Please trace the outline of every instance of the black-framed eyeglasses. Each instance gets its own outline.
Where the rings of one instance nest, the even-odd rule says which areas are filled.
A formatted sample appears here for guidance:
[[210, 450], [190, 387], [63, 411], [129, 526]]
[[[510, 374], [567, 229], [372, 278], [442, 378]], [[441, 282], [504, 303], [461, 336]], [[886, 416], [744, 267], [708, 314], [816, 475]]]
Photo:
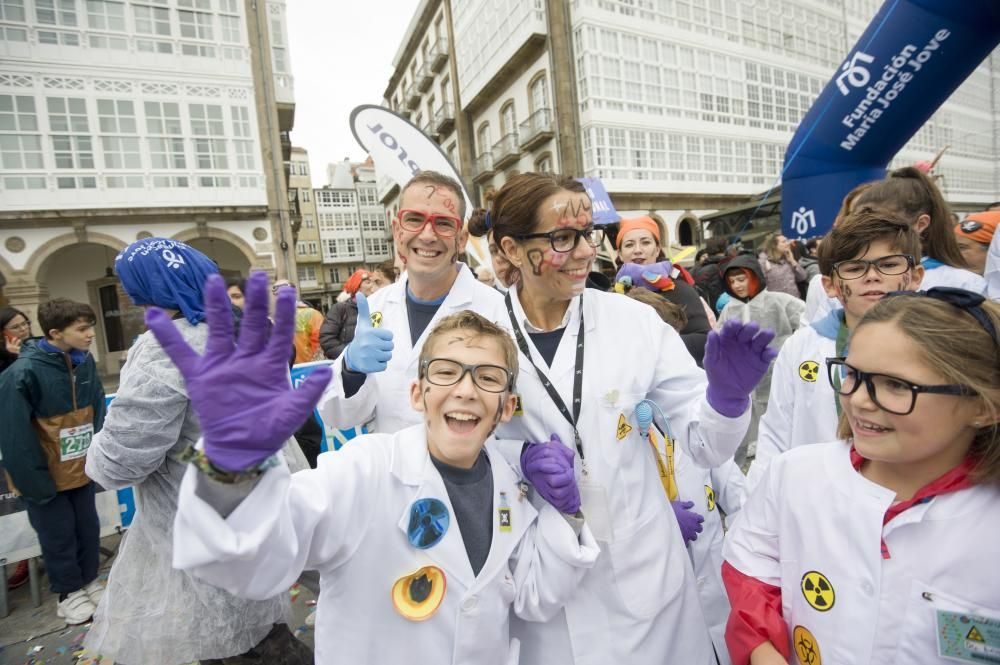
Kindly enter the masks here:
[[401, 227], [408, 232], [421, 233], [429, 222], [432, 226], [433, 232], [440, 237], [453, 237], [462, 229], [462, 222], [459, 218], [448, 215], [428, 214], [415, 210], [405, 209], [399, 211], [397, 218]]
[[857, 259], [838, 262], [833, 266], [835, 272], [841, 279], [848, 280], [857, 279], [866, 276], [873, 265], [878, 272], [884, 275], [891, 276], [903, 274], [915, 266], [915, 259], [912, 255], [897, 254], [886, 256], [872, 260]]
[[602, 244], [605, 236], [604, 228], [591, 225], [580, 229], [568, 227], [542, 233], [522, 234], [514, 237], [519, 240], [525, 240], [539, 238], [547, 238], [555, 252], [566, 253], [573, 251], [578, 244], [580, 239], [584, 238], [591, 247], [596, 248]]
[[849, 396], [854, 394], [863, 383], [871, 400], [884, 411], [897, 415], [908, 415], [913, 411], [917, 397], [921, 393], [941, 394], [960, 396], [976, 396], [976, 392], [968, 386], [957, 384], [933, 385], [918, 385], [897, 377], [883, 374], [863, 372], [846, 363], [845, 358], [827, 358], [826, 362], [830, 384], [838, 395]]
[[425, 359], [421, 364], [421, 376], [433, 385], [442, 386], [451, 386], [460, 382], [467, 373], [471, 374], [474, 384], [482, 390], [493, 393], [502, 393], [510, 388], [513, 376], [510, 370], [504, 367], [490, 364], [468, 365], [450, 359], [440, 358]]

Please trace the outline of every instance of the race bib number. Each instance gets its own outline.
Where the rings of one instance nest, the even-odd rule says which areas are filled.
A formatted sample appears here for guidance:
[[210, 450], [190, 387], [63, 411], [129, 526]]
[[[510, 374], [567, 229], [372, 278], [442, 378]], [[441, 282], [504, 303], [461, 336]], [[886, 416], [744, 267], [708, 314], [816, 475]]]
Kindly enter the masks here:
[[60, 460], [65, 462], [85, 456], [88, 449], [91, 443], [94, 431], [93, 423], [61, 429], [59, 432]]

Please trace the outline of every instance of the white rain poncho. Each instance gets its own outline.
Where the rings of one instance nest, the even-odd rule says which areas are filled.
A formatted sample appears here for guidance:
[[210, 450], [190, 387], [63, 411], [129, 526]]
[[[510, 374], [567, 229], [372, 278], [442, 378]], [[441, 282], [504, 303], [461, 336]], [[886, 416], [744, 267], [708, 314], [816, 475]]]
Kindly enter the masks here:
[[[84, 647], [124, 665], [175, 665], [201, 659], [221, 658], [241, 654], [259, 643], [276, 623], [287, 622], [291, 615], [287, 593], [266, 601], [243, 600], [172, 567], [173, 526], [179, 488], [187, 465], [176, 460], [177, 455], [200, 437], [200, 425], [187, 397], [183, 378], [149, 331], [138, 338], [121, 373], [121, 386], [108, 412], [102, 431], [94, 436], [86, 464], [87, 474], [107, 489], [135, 486], [139, 509], [122, 542]], [[182, 318], [174, 322], [188, 343], [197, 351], [202, 352], [207, 341], [208, 325], [193, 326]], [[300, 470], [308, 465], [293, 440], [283, 449], [291, 470]]]

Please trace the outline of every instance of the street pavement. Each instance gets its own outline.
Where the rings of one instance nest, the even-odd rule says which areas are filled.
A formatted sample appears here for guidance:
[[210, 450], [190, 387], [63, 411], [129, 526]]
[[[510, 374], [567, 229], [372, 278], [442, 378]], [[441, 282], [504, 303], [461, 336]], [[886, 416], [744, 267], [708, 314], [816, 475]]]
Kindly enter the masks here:
[[[0, 620], [0, 665], [113, 665], [113, 661], [83, 649], [82, 642], [91, 624], [69, 626], [56, 616], [57, 596], [48, 591], [48, 579], [41, 572], [41, 607], [33, 607], [28, 583], [8, 593], [10, 614]], [[313, 647], [313, 628], [305, 625], [305, 617], [314, 609], [318, 586], [315, 574], [306, 574], [289, 592], [294, 619], [291, 628], [296, 637]], [[118, 534], [102, 539], [101, 548], [116, 552], [120, 538]], [[115, 559], [102, 556], [102, 563], [99, 575], [104, 582]], [[138, 663], [131, 663], [128, 665], [145, 665]]]

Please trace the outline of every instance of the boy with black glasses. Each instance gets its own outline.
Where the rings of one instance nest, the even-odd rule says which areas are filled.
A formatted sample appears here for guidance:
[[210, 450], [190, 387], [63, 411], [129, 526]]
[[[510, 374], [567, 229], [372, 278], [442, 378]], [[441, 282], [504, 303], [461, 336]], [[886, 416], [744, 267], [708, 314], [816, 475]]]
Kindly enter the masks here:
[[822, 240], [819, 252], [819, 262], [823, 285], [829, 297], [837, 299], [842, 306], [825, 317], [796, 331], [784, 344], [774, 364], [767, 409], [760, 421], [756, 457], [748, 473], [749, 490], [754, 487], [773, 458], [792, 447], [836, 439], [839, 414], [838, 400], [826, 378], [825, 358], [846, 356], [850, 331], [870, 308], [889, 292], [919, 289], [924, 270], [920, 262], [920, 241], [916, 232], [901, 218], [889, 211], [864, 208], [850, 214]]

